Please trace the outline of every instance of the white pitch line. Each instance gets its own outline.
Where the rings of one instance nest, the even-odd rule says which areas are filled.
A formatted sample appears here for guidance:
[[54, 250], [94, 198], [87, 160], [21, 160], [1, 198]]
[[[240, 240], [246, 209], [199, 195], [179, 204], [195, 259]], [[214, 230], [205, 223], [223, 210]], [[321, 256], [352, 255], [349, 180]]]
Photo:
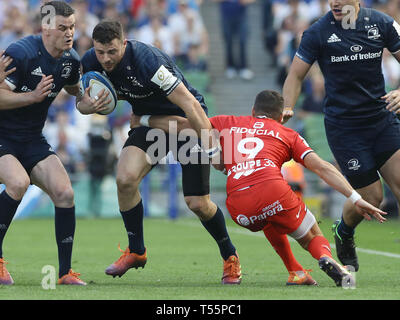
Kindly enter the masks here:
[[[359, 252], [375, 255], [385, 256], [388, 257], [400, 259], [400, 254], [374, 250], [356, 247], [358, 248], [355, 249]], [[252, 232], [245, 229], [230, 228], [229, 231], [231, 233], [247, 235], [252, 236], [265, 238], [264, 234], [259, 232]], [[184, 225], [194, 227], [198, 227], [202, 225], [199, 223], [184, 221], [181, 220], [176, 222]], [[295, 240], [290, 237], [288, 237], [289, 241], [292, 242], [296, 242], [296, 240]], [[331, 247], [335, 249], [335, 244], [330, 243]]]

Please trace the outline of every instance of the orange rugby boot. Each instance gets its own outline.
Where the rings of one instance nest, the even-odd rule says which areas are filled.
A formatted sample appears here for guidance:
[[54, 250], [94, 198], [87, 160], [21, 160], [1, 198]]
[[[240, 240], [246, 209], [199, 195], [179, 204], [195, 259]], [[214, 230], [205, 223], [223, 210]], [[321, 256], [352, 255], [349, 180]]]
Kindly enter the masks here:
[[70, 269], [69, 272], [60, 278], [58, 280], [58, 284], [61, 285], [77, 285], [86, 286], [86, 283], [79, 278], [80, 273], [77, 273]]
[[238, 256], [232, 255], [226, 260], [224, 260], [223, 269], [222, 285], [223, 284], [240, 284], [241, 282], [242, 275], [241, 274], [241, 269], [240, 262]]
[[143, 269], [147, 261], [147, 252], [146, 248], [144, 254], [140, 255], [135, 253], [131, 253], [129, 247], [124, 251], [120, 248], [120, 245], [118, 245], [118, 249], [123, 253], [118, 260], [109, 266], [105, 271], [106, 274], [114, 277], [118, 276], [120, 277], [127, 272], [131, 267], [136, 269], [140, 267]]
[[0, 285], [12, 285], [14, 282], [10, 274], [7, 270], [5, 266], [8, 262], [7, 262], [2, 258], [0, 258]]
[[308, 272], [312, 270], [304, 270], [302, 271], [290, 271], [288, 280], [285, 285], [318, 285], [317, 283], [311, 276]]

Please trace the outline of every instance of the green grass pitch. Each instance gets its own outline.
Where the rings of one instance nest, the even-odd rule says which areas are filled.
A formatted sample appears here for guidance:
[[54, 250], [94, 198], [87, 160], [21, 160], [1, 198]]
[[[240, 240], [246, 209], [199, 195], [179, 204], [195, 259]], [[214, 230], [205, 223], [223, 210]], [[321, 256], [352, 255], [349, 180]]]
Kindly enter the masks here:
[[[282, 262], [261, 233], [253, 233], [237, 226], [227, 218], [228, 230], [240, 256], [243, 277], [241, 286], [224, 286], [219, 283], [222, 273], [222, 261], [215, 243], [196, 219], [182, 218], [175, 221], [158, 218], [147, 218], [144, 223], [145, 241], [148, 252], [148, 263], [144, 269], [131, 269], [122, 278], [113, 278], [105, 275], [104, 269], [119, 257], [120, 253], [117, 249], [119, 241], [123, 250], [127, 244], [127, 237], [124, 230], [122, 219], [78, 219], [73, 252], [73, 269], [81, 274], [81, 278], [89, 284], [85, 287], [58, 286], [54, 289], [44, 289], [41, 284], [46, 274], [41, 272], [44, 265], [53, 265], [58, 269], [54, 231], [54, 223], [52, 219], [30, 219], [13, 221], [3, 245], [5, 259], [9, 262], [7, 266], [15, 281], [14, 286], [0, 286], [0, 300], [7, 300], [122, 300], [268, 300], [302, 299], [307, 300], [321, 299], [338, 300], [367, 300], [382, 299], [389, 300], [400, 299], [399, 267], [400, 263], [400, 222], [390, 221], [384, 224], [364, 221], [357, 230], [356, 242], [359, 249], [360, 271], [356, 274], [357, 286], [354, 290], [338, 288], [318, 267], [317, 262], [295, 242], [290, 242], [295, 255], [305, 268], [313, 269], [312, 275], [320, 285], [316, 287], [286, 287], [287, 273]], [[320, 225], [325, 235], [332, 244], [333, 240], [330, 230], [331, 220], [325, 218]]]

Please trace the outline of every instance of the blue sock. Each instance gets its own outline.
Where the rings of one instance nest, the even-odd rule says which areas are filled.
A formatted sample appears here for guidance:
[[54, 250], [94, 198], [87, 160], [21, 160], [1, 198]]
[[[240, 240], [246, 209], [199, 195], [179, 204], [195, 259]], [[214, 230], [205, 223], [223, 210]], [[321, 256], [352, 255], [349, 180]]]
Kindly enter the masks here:
[[129, 247], [130, 251], [140, 255], [144, 254], [145, 250], [143, 232], [143, 204], [141, 199], [140, 202], [133, 208], [129, 210], [124, 212], [120, 211], [122, 217], [124, 222], [125, 228], [127, 232], [129, 243]]
[[55, 207], [55, 230], [56, 240], [58, 248], [59, 272], [59, 277], [61, 277], [69, 272], [71, 268], [71, 263], [73, 242], [75, 229], [75, 207], [69, 208], [63, 208]]
[[236, 255], [236, 250], [231, 241], [226, 228], [225, 219], [223, 214], [219, 207], [217, 210], [213, 218], [207, 221], [201, 221], [202, 224], [206, 229], [212, 236], [218, 244], [222, 258], [226, 260], [232, 255]]
[[0, 194], [0, 258], [4, 257], [3, 256], [2, 248], [3, 240], [8, 229], [16, 212], [17, 208], [21, 201], [20, 201], [15, 200], [9, 196], [5, 190]]
[[347, 225], [345, 223], [342, 216], [341, 220], [338, 226], [337, 227], [337, 233], [342, 239], [348, 239], [353, 237], [354, 235], [354, 228]]

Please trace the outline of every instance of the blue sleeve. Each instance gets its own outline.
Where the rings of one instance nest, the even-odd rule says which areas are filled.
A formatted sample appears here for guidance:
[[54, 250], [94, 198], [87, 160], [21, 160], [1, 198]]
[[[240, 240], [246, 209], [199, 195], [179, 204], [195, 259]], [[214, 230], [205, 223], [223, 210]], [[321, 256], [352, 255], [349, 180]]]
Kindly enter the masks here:
[[388, 16], [387, 16], [385, 20], [385, 40], [384, 38], [385, 43], [385, 47], [392, 53], [394, 53], [400, 50], [400, 25], [392, 18]]
[[311, 65], [312, 64], [317, 60], [320, 54], [320, 47], [319, 38], [318, 34], [315, 33], [310, 30], [307, 30], [303, 33], [302, 38], [299, 47], [295, 55], [305, 62]]
[[147, 55], [146, 61], [143, 65], [143, 75], [146, 80], [147, 84], [155, 89], [163, 95], [168, 96], [181, 82], [179, 75], [175, 71], [174, 66], [166, 59], [162, 56], [156, 55], [151, 53]]
[[6, 56], [10, 56], [13, 60], [7, 70], [11, 69], [16, 66], [16, 71], [7, 76], [6, 81], [13, 86], [14, 86], [13, 90], [20, 87], [21, 82], [24, 78], [24, 74], [26, 73], [27, 67], [27, 61], [25, 53], [21, 48], [21, 47], [15, 44], [12, 44], [6, 49], [5, 54]]

